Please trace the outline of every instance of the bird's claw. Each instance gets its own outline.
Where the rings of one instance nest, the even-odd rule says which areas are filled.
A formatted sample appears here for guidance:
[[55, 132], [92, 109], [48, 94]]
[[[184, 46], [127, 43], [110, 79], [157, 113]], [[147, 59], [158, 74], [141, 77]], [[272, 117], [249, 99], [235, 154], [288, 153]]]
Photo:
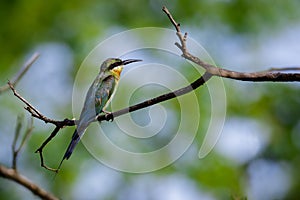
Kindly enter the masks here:
[[102, 110], [104, 114], [105, 112], [105, 117], [107, 121], [111, 121], [111, 123], [114, 119], [113, 114], [112, 116], [112, 112], [107, 111], [103, 110]]

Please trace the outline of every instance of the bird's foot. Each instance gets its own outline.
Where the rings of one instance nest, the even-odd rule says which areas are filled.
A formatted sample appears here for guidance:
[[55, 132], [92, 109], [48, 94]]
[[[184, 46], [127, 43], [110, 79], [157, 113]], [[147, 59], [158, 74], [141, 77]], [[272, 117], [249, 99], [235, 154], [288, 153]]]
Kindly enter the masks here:
[[114, 119], [113, 115], [111, 114], [113, 113], [105, 110], [102, 110], [103, 113], [105, 113], [105, 117], [107, 121], [111, 121], [111, 123]]

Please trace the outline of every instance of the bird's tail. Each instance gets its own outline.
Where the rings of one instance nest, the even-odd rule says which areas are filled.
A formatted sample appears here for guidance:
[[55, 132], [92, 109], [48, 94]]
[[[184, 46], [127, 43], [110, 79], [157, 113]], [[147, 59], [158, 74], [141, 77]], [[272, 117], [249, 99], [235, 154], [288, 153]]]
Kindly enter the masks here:
[[80, 137], [78, 133], [77, 128], [73, 134], [72, 139], [64, 155], [62, 160], [61, 161], [58, 167], [58, 171], [59, 170], [62, 164], [65, 159], [69, 159], [71, 155], [74, 150], [75, 147], [78, 143], [80, 139]]

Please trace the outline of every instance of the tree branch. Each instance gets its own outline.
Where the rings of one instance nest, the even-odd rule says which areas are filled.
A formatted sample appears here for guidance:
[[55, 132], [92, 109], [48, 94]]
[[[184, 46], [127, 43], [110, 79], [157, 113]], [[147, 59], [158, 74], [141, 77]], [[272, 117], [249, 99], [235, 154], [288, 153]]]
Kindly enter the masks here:
[[47, 117], [40, 112], [32, 105], [23, 97], [16, 91], [13, 85], [10, 81], [8, 81], [8, 85], [9, 87], [12, 91], [14, 95], [15, 96], [23, 102], [27, 107], [24, 108], [32, 115], [32, 116], [45, 122], [46, 123], [50, 123], [55, 125], [61, 128], [65, 126], [73, 126], [75, 125], [75, 121], [73, 120], [65, 119], [61, 121], [51, 119]]
[[111, 114], [99, 115], [97, 118], [98, 121], [109, 120], [119, 116], [122, 115], [147, 107], [169, 100], [173, 98], [181, 96], [190, 92], [196, 89], [201, 86], [206, 82], [212, 77], [212, 74], [206, 72], [205, 74], [198, 79], [189, 85], [183, 88], [176, 90], [176, 91], [165, 94], [159, 96], [145, 101], [123, 109], [110, 113]]
[[32, 192], [34, 194], [38, 196], [42, 199], [51, 200], [59, 200], [54, 195], [46, 191], [40, 187], [29, 180], [24, 176], [20, 174], [14, 169], [10, 169], [0, 165], [0, 177], [2, 177], [14, 181], [19, 184], [22, 185]]
[[[24, 75], [32, 65], [38, 58], [39, 57], [39, 53], [34, 53], [30, 59], [25, 63], [16, 75], [12, 78], [11, 85], [15, 86], [18, 82]], [[9, 85], [5, 85], [1, 87], [0, 88], [0, 94], [4, 92], [10, 88]]]
[[[175, 21], [168, 9], [164, 6], [162, 9], [166, 14], [176, 30], [176, 35], [178, 36], [180, 43], [174, 43], [182, 52], [182, 57], [183, 57], [200, 66], [208, 72], [214, 76], [244, 81], [260, 82], [264, 81], [283, 82], [291, 82], [295, 81], [300, 82], [300, 73], [292, 73], [272, 72], [275, 71], [281, 71], [292, 70], [289, 68], [285, 70], [282, 68], [277, 68], [280, 70], [272, 70], [260, 72], [256, 72], [248, 73], [238, 72], [220, 68], [211, 64], [205, 62], [188, 52], [186, 45], [187, 34], [186, 32], [183, 36], [180, 30], [180, 24]], [[299, 66], [292, 69], [298, 71], [300, 70]]]

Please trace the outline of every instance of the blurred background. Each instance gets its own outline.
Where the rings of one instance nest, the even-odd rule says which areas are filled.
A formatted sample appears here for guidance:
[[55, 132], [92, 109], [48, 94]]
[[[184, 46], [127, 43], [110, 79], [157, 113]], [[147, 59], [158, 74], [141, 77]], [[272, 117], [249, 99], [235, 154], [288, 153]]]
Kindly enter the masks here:
[[[18, 0], [12, 1], [2, 0], [0, 4], [1, 25], [0, 30], [0, 85], [4, 85], [34, 52], [42, 54], [15, 88], [46, 116], [56, 119], [73, 118], [72, 105], [72, 94], [74, 81], [79, 68], [84, 59], [97, 44], [117, 33], [135, 28], [150, 27], [173, 28], [161, 9], [164, 4], [181, 25], [181, 29], [205, 48], [218, 66], [237, 71], [259, 71], [275, 67], [299, 66], [300, 62], [300, 16], [298, 0], [284, 1], [272, 1], [212, 0], [194, 1], [189, 0], [163, 1], [154, 0], [148, 1], [105, 1], [60, 1], [56, 0], [46, 2], [34, 0], [26, 1]], [[18, 170], [34, 182], [62, 199], [118, 199], [162, 200], [231, 199], [245, 198], [252, 199], [295, 199], [300, 196], [300, 176], [298, 170], [300, 163], [300, 106], [299, 83], [249, 83], [223, 79], [226, 93], [226, 120], [216, 147], [205, 157], [199, 160], [198, 152], [204, 137], [203, 132], [209, 122], [211, 101], [206, 86], [196, 90], [195, 94], [200, 102], [198, 106], [200, 113], [199, 130], [192, 144], [182, 156], [172, 164], [154, 172], [138, 174], [120, 172], [100, 163], [92, 157], [82, 144], [79, 144], [70, 160], [66, 161], [60, 173], [53, 179], [54, 174], [41, 168], [39, 158], [34, 152], [53, 129], [52, 125], [34, 119], [34, 132], [18, 158]], [[22, 103], [8, 91], [0, 95], [0, 164], [6, 166], [11, 166], [12, 155], [11, 148], [18, 114], [24, 116], [24, 130], [31, 116], [24, 111]], [[180, 113], [179, 102], [175, 99], [163, 103], [167, 111], [167, 127], [149, 141], [142, 140], [137, 146], [134, 139], [121, 144], [125, 149], [135, 151], [150, 151], [167, 143], [174, 137], [173, 132], [177, 127]], [[62, 129], [44, 150], [46, 162], [53, 167], [57, 166], [70, 140], [74, 127]], [[159, 63], [168, 60], [191, 82], [199, 77], [199, 73], [195, 73], [185, 66], [186, 62], [151, 51], [143, 51], [138, 54], [140, 58]], [[0, 178], [0, 199], [39, 199], [29, 191], [13, 182]], [[169, 89], [150, 85], [135, 92], [130, 100], [132, 104], [163, 93]], [[149, 108], [127, 116], [141, 126], [146, 126], [150, 121], [148, 116]], [[124, 83], [124, 92], [134, 84], [134, 80], [128, 84]], [[113, 129], [113, 123], [102, 123], [106, 129]], [[135, 41], [128, 40], [119, 45], [124, 45]], [[114, 134], [111, 138], [120, 138]]]

